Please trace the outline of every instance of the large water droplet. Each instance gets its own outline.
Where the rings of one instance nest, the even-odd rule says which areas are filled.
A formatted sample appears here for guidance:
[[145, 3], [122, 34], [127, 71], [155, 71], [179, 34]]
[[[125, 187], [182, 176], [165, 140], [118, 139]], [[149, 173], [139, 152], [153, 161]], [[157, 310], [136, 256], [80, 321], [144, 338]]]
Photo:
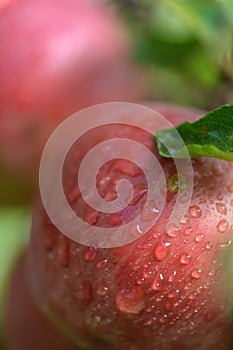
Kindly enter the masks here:
[[167, 228], [166, 232], [168, 236], [172, 238], [176, 238], [179, 234], [179, 230], [177, 226], [174, 224], [170, 224]]
[[168, 278], [168, 282], [172, 283], [172, 281], [173, 283], [176, 277], [177, 273], [175, 270], [174, 270], [170, 275]]
[[227, 214], [227, 210], [225, 205], [222, 203], [217, 203], [216, 206], [219, 213], [223, 214]]
[[184, 215], [181, 219], [180, 222], [183, 224], [187, 224], [188, 223], [190, 219], [188, 215]]
[[164, 277], [162, 273], [157, 273], [153, 282], [151, 285], [151, 288], [156, 291], [161, 291], [163, 288]]
[[195, 236], [195, 242], [199, 243], [204, 239], [205, 235], [203, 234], [199, 234]]
[[136, 314], [140, 312], [145, 306], [144, 296], [144, 292], [141, 286], [136, 286], [131, 290], [127, 290], [123, 289], [118, 292], [116, 298], [116, 304], [119, 310], [126, 313]]
[[186, 236], [190, 236], [193, 232], [193, 229], [191, 227], [187, 227], [184, 232], [184, 233]]
[[154, 252], [155, 258], [159, 261], [163, 261], [168, 255], [170, 251], [170, 247], [171, 243], [170, 242], [166, 242], [160, 241], [155, 247]]
[[191, 256], [188, 254], [181, 254], [179, 260], [179, 261], [181, 265], [185, 265], [189, 264], [190, 260], [191, 260]]
[[202, 271], [201, 269], [196, 269], [191, 272], [191, 276], [196, 279], [199, 279], [201, 277]]
[[197, 218], [201, 217], [202, 213], [200, 208], [198, 206], [194, 205], [190, 207], [189, 210], [192, 217]]
[[229, 225], [227, 220], [225, 219], [223, 219], [218, 223], [217, 228], [219, 232], [223, 233], [228, 229]]

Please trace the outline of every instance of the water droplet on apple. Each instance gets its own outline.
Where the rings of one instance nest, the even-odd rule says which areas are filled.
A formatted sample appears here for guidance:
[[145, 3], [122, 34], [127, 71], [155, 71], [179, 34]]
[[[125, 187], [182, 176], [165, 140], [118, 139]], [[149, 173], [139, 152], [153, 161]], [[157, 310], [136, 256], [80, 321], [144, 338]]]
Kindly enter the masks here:
[[200, 208], [196, 205], [192, 205], [194, 206], [191, 206], [189, 210], [190, 210], [190, 213], [193, 218], [197, 218], [201, 217], [202, 213]]
[[154, 252], [155, 258], [159, 261], [163, 261], [168, 255], [170, 251], [170, 247], [171, 243], [169, 242], [160, 241], [155, 247]]
[[222, 203], [216, 203], [217, 211], [222, 214], [227, 214], [227, 210], [225, 205]]
[[176, 238], [179, 234], [179, 230], [177, 226], [174, 224], [170, 224], [167, 228], [166, 232], [168, 236], [172, 238]]
[[144, 295], [143, 290], [141, 286], [137, 286], [130, 290], [123, 289], [118, 292], [116, 298], [116, 304], [118, 308], [121, 312], [133, 314], [137, 314], [142, 310], [143, 310], [145, 306]]
[[203, 239], [205, 236], [204, 234], [198, 234], [197, 236], [196, 234], [195, 241], [195, 242], [200, 243]]
[[208, 250], [212, 249], [213, 244], [211, 243], [213, 242], [208, 241], [205, 245], [205, 249]]
[[168, 301], [165, 303], [165, 309], [168, 311], [172, 311], [173, 307], [171, 303]]
[[97, 287], [96, 291], [99, 296], [105, 296], [107, 294], [108, 290], [108, 288], [102, 283], [100, 283]]
[[184, 233], [186, 236], [190, 236], [193, 232], [193, 229], [191, 227], [187, 227], [184, 232]]
[[97, 266], [98, 269], [101, 269], [105, 267], [108, 261], [107, 259], [103, 259], [103, 260], [98, 261], [96, 266]]
[[159, 322], [162, 324], [163, 324], [167, 323], [168, 319], [168, 318], [167, 314], [165, 314], [159, 318]]
[[157, 273], [153, 282], [151, 285], [151, 288], [156, 291], [161, 291], [163, 288], [164, 277], [162, 273]]
[[188, 300], [194, 300], [196, 298], [197, 294], [196, 291], [195, 293], [191, 293], [188, 298], [190, 299]]
[[177, 290], [174, 290], [168, 293], [168, 295], [167, 295], [169, 299], [176, 297], [179, 293], [180, 292], [178, 288]]
[[183, 224], [187, 224], [188, 223], [190, 219], [188, 215], [184, 215], [181, 219], [180, 222]]
[[168, 278], [168, 282], [172, 283], [173, 281], [174, 283], [175, 278], [177, 274], [178, 273], [174, 270], [170, 276]]
[[179, 261], [181, 265], [185, 265], [189, 264], [190, 260], [191, 260], [191, 256], [188, 254], [181, 254]]
[[228, 229], [229, 225], [227, 220], [225, 219], [223, 219], [218, 223], [217, 228], [220, 233], [223, 233]]
[[201, 269], [196, 269], [191, 272], [191, 276], [196, 279], [199, 279], [201, 277], [202, 271]]

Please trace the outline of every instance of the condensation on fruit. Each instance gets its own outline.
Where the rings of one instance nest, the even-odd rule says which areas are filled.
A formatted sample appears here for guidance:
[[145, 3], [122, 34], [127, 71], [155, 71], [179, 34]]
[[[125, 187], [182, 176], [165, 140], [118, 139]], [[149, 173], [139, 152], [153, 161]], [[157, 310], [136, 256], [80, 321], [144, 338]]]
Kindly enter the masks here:
[[98, 261], [96, 265], [97, 268], [100, 269], [104, 268], [107, 264], [108, 260], [107, 259], [103, 259], [103, 260]]
[[188, 223], [190, 219], [188, 215], [184, 215], [181, 219], [180, 222], [183, 224], [187, 224]]
[[201, 277], [202, 271], [201, 269], [195, 269], [191, 272], [191, 276], [196, 279], [199, 279]]
[[118, 292], [116, 298], [116, 304], [118, 308], [121, 312], [133, 314], [136, 314], [143, 310], [145, 306], [144, 295], [144, 291], [141, 286], [136, 286], [131, 290], [127, 290], [123, 289]]
[[217, 228], [220, 233], [222, 233], [226, 232], [229, 226], [229, 224], [227, 220], [226, 219], [222, 219], [217, 225]]
[[205, 248], [207, 250], [211, 250], [213, 246], [213, 243], [209, 241], [207, 243], [206, 241]]
[[171, 244], [172, 243], [168, 242], [161, 241], [155, 246], [154, 253], [155, 258], [159, 261], [162, 261], [166, 259], [169, 254], [170, 250], [170, 246]]
[[96, 293], [100, 296], [104, 296], [106, 295], [108, 291], [108, 287], [107, 287], [102, 283], [101, 283], [97, 286]]
[[202, 213], [200, 208], [196, 205], [192, 205], [194, 206], [190, 206], [189, 210], [191, 215], [193, 218], [197, 218], [201, 217]]
[[176, 277], [177, 273], [175, 270], [169, 275], [168, 280], [168, 282], [172, 283], [172, 281], [173, 283]]
[[162, 273], [157, 273], [153, 282], [151, 285], [151, 288], [156, 291], [161, 291], [163, 289], [164, 283], [164, 277]]
[[204, 238], [206, 236], [203, 234], [197, 234], [195, 237], [195, 241], [196, 243], [200, 243]]
[[192, 227], [187, 227], [184, 232], [184, 233], [186, 236], [190, 236], [193, 232], [193, 231]]
[[216, 203], [216, 205], [217, 211], [221, 214], [225, 214], [226, 215], [227, 214], [227, 210], [225, 204], [221, 203]]
[[179, 263], [182, 265], [186, 265], [190, 263], [189, 262], [191, 261], [191, 256], [188, 254], [181, 254], [179, 259]]
[[170, 224], [167, 228], [166, 232], [168, 236], [172, 238], [176, 238], [179, 234], [180, 233], [178, 227], [174, 224]]
[[167, 297], [170, 299], [171, 299], [177, 296], [180, 292], [180, 291], [181, 290], [178, 289], [174, 290], [168, 293]]

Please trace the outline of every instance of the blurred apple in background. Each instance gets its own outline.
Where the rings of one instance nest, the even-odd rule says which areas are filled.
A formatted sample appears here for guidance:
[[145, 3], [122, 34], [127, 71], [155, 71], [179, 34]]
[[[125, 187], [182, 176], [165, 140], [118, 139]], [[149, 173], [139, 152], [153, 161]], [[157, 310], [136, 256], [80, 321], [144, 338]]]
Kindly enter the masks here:
[[113, 9], [102, 2], [97, 0], [39, 0], [6, 0], [0, 2], [0, 158], [1, 188], [2, 197], [1, 203], [14, 202], [17, 197], [19, 203], [24, 201], [24, 197], [30, 197], [37, 172], [42, 149], [49, 135], [61, 121], [76, 111], [93, 104], [116, 100], [131, 101], [143, 97], [143, 86], [142, 77], [131, 61], [129, 41], [125, 32], [114, 14]]

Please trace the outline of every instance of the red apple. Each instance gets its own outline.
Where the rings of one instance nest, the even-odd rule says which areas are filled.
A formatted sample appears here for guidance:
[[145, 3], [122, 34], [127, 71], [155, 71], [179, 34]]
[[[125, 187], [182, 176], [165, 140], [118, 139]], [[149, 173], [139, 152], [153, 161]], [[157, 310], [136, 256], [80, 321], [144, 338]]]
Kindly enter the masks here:
[[[173, 160], [158, 157], [167, 181], [167, 193], [165, 206], [159, 219], [147, 233], [127, 245], [113, 248], [102, 248], [88, 247], [70, 240], [53, 225], [39, 199], [34, 211], [31, 240], [28, 254], [28, 264], [32, 289], [37, 301], [71, 338], [81, 347], [97, 350], [101, 349], [146, 350], [197, 350], [230, 350], [233, 346], [233, 337], [231, 315], [233, 299], [232, 295], [231, 260], [232, 250], [231, 245], [233, 221], [233, 163], [207, 158], [193, 159], [194, 187], [191, 202], [187, 212], [181, 220], [179, 229], [167, 230], [167, 222], [179, 194], [174, 189], [174, 180], [177, 170]], [[107, 136], [126, 137], [141, 143], [156, 155], [157, 149], [153, 136], [144, 130], [132, 126], [118, 125], [108, 125], [92, 130], [90, 135], [84, 135], [72, 149], [65, 162], [63, 177], [64, 190], [72, 208], [82, 219], [93, 225], [107, 227], [116, 227], [132, 220], [136, 214], [142, 212], [142, 220], [147, 221], [156, 213], [156, 202], [144, 209], [145, 200], [147, 193], [147, 182], [142, 170], [130, 162], [117, 159], [109, 162], [101, 167], [96, 178], [96, 185], [100, 195], [108, 201], [114, 199], [116, 183], [123, 178], [130, 181], [135, 189], [131, 204], [116, 215], [99, 212], [86, 205], [76, 188], [76, 170], [85, 153]], [[175, 124], [187, 119], [192, 120], [200, 113], [180, 108], [178, 115], [176, 107], [157, 106], [153, 107]], [[132, 227], [132, 234], [139, 234], [138, 227]], [[187, 200], [184, 194], [181, 204]], [[145, 127], [149, 121], [145, 118]]]

